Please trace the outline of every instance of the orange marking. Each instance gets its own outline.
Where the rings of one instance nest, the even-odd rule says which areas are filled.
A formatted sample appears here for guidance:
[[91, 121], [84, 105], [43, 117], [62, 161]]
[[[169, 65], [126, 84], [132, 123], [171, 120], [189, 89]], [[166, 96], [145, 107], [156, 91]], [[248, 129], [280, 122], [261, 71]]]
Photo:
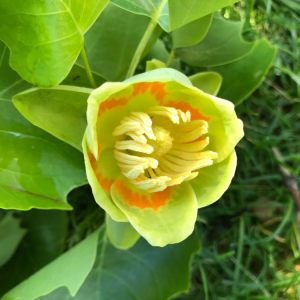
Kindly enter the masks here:
[[129, 188], [125, 186], [122, 180], [117, 180], [115, 183], [115, 187], [117, 192], [123, 197], [124, 202], [125, 202], [131, 206], [131, 207], [134, 206], [138, 207], [142, 209], [147, 208], [151, 208], [156, 211], [161, 207], [166, 205], [166, 202], [171, 199], [172, 188], [171, 187], [167, 187], [164, 191], [153, 193], [143, 193], [143, 191], [140, 192], [144, 194], [142, 194], [135, 192]]
[[125, 106], [130, 101], [130, 97], [122, 97], [118, 99], [114, 98], [109, 98], [100, 104], [98, 113], [98, 117], [107, 110], [110, 110], [115, 107], [120, 106]]
[[155, 97], [157, 101], [162, 102], [163, 98], [167, 95], [167, 91], [166, 93], [165, 88], [166, 83], [154, 82], [140, 82], [142, 83], [138, 83], [133, 86], [134, 90], [132, 94], [132, 96], [136, 96], [140, 94], [144, 94], [145, 92], [149, 90], [150, 94], [151, 94]]
[[169, 101], [168, 103], [163, 106], [170, 107], [174, 107], [174, 108], [182, 110], [183, 112], [190, 111], [191, 115], [191, 119], [192, 121], [197, 120], [203, 120], [207, 121], [207, 122], [211, 120], [211, 118], [206, 116], [203, 116], [197, 108], [193, 108], [188, 102], [180, 101], [181, 102], [173, 101]]
[[115, 179], [110, 179], [104, 176], [98, 169], [98, 165], [96, 160], [94, 156], [91, 152], [88, 152], [88, 156], [93, 170], [99, 183], [104, 190], [109, 194], [110, 194], [110, 189], [112, 185], [115, 181]]
[[109, 178], [102, 176], [104, 175], [99, 172], [97, 173], [99, 174], [96, 174], [97, 179], [102, 188], [103, 189], [109, 194], [110, 194], [110, 190], [112, 185], [115, 181], [115, 179], [107, 179]]

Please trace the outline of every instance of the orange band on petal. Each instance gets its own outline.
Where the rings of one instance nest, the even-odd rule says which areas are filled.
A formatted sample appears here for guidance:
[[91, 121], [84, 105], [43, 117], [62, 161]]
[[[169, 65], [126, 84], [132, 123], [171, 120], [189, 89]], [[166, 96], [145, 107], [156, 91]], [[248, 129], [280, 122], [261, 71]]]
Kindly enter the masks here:
[[116, 107], [119, 106], [123, 106], [127, 105], [130, 99], [130, 97], [122, 97], [118, 99], [114, 98], [109, 98], [100, 104], [98, 113], [98, 117], [107, 110], [111, 110], [111, 109]]
[[197, 108], [193, 108], [188, 102], [180, 101], [170, 101], [166, 103], [165, 102], [164, 106], [172, 107], [182, 110], [183, 112], [190, 111], [191, 115], [191, 121], [198, 120], [202, 120], [207, 121], [207, 122], [211, 120], [211, 118], [206, 116], [202, 115]]
[[104, 190], [109, 194], [110, 194], [110, 190], [112, 185], [115, 181], [115, 179], [110, 179], [106, 177], [99, 171], [98, 167], [97, 162], [94, 156], [91, 152], [88, 152], [88, 156], [93, 170], [95, 174], [97, 179], [103, 190]]
[[149, 194], [149, 193], [146, 194], [141, 191], [140, 193], [136, 192], [129, 188], [125, 186], [125, 185], [122, 180], [117, 180], [114, 185], [117, 192], [120, 196], [122, 196], [124, 201], [132, 207], [134, 206], [138, 207], [142, 209], [147, 208], [151, 208], [156, 211], [161, 207], [166, 205], [166, 202], [171, 199], [172, 189], [172, 187], [168, 187], [163, 191]]
[[132, 94], [132, 96], [136, 96], [140, 94], [143, 94], [150, 89], [150, 93], [155, 96], [156, 100], [162, 102], [163, 98], [167, 95], [167, 91], [166, 93], [165, 88], [166, 83], [154, 82], [142, 82], [134, 85], [134, 90]]

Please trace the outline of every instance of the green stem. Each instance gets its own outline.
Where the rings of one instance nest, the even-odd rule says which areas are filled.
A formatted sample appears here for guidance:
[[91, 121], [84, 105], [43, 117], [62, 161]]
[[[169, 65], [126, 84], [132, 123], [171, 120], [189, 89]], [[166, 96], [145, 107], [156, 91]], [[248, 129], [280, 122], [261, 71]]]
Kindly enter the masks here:
[[136, 68], [141, 58], [143, 52], [155, 28], [157, 24], [157, 23], [155, 20], [151, 19], [149, 24], [145, 32], [143, 37], [138, 46], [136, 50], [130, 65], [127, 73], [126, 78], [127, 79], [133, 76]]
[[175, 54], [175, 50], [173, 49], [172, 49], [169, 55], [168, 59], [166, 63], [166, 67], [170, 67], [169, 66], [173, 59]]
[[91, 85], [93, 88], [97, 88], [97, 86], [93, 77], [88, 61], [84, 47], [84, 45], [81, 50], [81, 57], [84, 64], [85, 69], [89, 80]]

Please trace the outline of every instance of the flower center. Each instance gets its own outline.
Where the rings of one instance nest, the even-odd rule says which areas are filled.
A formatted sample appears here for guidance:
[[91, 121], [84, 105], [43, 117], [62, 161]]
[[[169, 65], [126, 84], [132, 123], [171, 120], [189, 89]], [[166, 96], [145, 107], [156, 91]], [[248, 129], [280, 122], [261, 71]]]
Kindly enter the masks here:
[[191, 121], [191, 115], [189, 111], [185, 113], [180, 110], [169, 107], [158, 106], [149, 108], [147, 113], [139, 112], [131, 112], [130, 116], [124, 118], [120, 121], [120, 125], [115, 128], [112, 135], [122, 139], [115, 142], [115, 146], [114, 155], [123, 174], [134, 184], [139, 188], [148, 192], [156, 192], [164, 190], [168, 186], [173, 186], [192, 179], [199, 175], [196, 170], [213, 164], [213, 160], [218, 157], [217, 153], [209, 151], [201, 151], [209, 144], [209, 137], [203, 138], [201, 137], [208, 132], [208, 125], [206, 121], [202, 120]]
[[156, 138], [155, 140], [151, 139], [148, 140], [148, 144], [153, 147], [154, 150], [151, 154], [152, 157], [158, 160], [172, 148], [172, 143], [173, 139], [170, 135], [170, 131], [164, 128], [157, 125], [153, 125], [152, 127], [153, 133]]

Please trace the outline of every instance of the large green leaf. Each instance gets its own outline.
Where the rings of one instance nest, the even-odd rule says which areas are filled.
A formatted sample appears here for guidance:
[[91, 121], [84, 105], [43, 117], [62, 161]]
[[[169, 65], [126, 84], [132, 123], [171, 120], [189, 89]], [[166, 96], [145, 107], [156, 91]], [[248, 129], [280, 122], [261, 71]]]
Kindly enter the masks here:
[[[1, 300], [21, 299], [22, 300], [34, 300], [41, 296], [46, 295], [49, 293], [62, 286], [66, 286], [73, 297], [77, 292], [90, 272], [95, 261], [99, 233], [99, 229], [80, 243], [63, 254], [39, 271], [7, 293]], [[56, 299], [63, 300], [60, 297]]]
[[203, 17], [216, 11], [222, 8], [230, 5], [234, 3], [239, 2], [239, 0], [180, 0], [169, 0], [170, 27], [172, 31], [173, 30], [193, 21]]
[[[138, 242], [131, 248], [127, 250], [121, 250], [116, 248], [110, 244], [106, 235], [103, 232], [99, 239], [98, 254], [93, 269], [80, 289], [75, 297], [71, 297], [67, 289], [63, 287], [58, 289], [46, 296], [38, 298], [37, 300], [65, 300], [69, 299], [78, 300], [85, 300], [89, 299], [98, 300], [109, 300], [114, 299], [130, 300], [134, 299], [145, 300], [166, 300], [178, 292], [185, 291], [189, 288], [190, 280], [190, 263], [192, 255], [199, 249], [199, 242], [196, 234], [194, 233], [184, 241], [178, 244], [170, 245], [162, 248], [150, 246], [144, 239], [140, 238]], [[12, 297], [1, 300], [12, 300], [16, 299], [25, 300], [34, 300], [25, 298], [20, 294], [16, 294]]]
[[87, 1], [77, 0], [30, 1], [16, 0], [10, 0], [8, 1], [0, 1], [0, 39], [10, 48], [11, 52], [10, 65], [15, 70], [27, 81], [39, 86], [46, 87], [55, 86], [65, 78], [71, 69], [83, 45], [83, 35], [93, 23], [110, 0], [91, 0]]
[[123, 8], [124, 9], [132, 12], [138, 14], [147, 16], [157, 21], [160, 25], [165, 31], [169, 31], [169, 23], [168, 4], [167, 0], [111, 0], [111, 2], [118, 6]]
[[213, 18], [213, 14], [210, 14], [206, 16], [189, 23], [177, 29], [172, 32], [173, 42], [173, 49], [192, 46], [198, 43], [202, 40], [203, 40], [207, 33], [210, 27]]
[[[120, 8], [110, 3], [104, 10], [101, 15], [89, 30], [85, 36], [86, 53], [92, 70], [102, 75], [111, 81], [119, 81], [123, 79], [126, 74], [137, 47], [146, 29], [149, 22], [149, 18], [144, 16], [134, 14]], [[161, 33], [161, 28], [156, 28], [146, 48], [145, 53], [150, 50]], [[82, 64], [80, 57], [78, 62]]]
[[28, 212], [21, 212], [20, 217], [22, 222], [22, 226], [27, 230], [27, 232], [12, 258], [0, 269], [0, 296], [21, 282], [57, 257], [62, 253], [65, 244], [65, 240], [67, 233], [67, 216], [65, 212], [52, 210], [52, 211], [32, 210]]
[[13, 217], [12, 212], [9, 212], [0, 223], [0, 267], [6, 263], [11, 257], [14, 253], [17, 247], [21, 241], [23, 237], [26, 232], [26, 229], [20, 227], [20, 220]]
[[55, 136], [80, 150], [83, 150], [81, 146], [83, 137], [87, 124], [86, 118], [87, 104], [87, 100], [93, 89], [71, 86], [60, 86], [62, 85], [50, 89], [36, 88], [27, 90], [13, 97], [13, 102], [19, 111], [33, 124], [49, 132]]
[[147, 0], [111, 0], [112, 3], [134, 13], [148, 16], [157, 21], [164, 30], [168, 32], [178, 28], [218, 10], [223, 7], [230, 5], [233, 3], [238, 2], [237, 0], [196, 0]]
[[223, 66], [212, 68], [212, 70], [222, 75], [223, 81], [218, 97], [220, 97], [231, 101], [236, 105], [240, 103], [252, 93], [262, 82], [272, 64], [277, 52], [275, 47], [271, 46], [265, 38], [256, 42], [254, 48], [248, 55], [237, 61]]
[[0, 43], [0, 131], [0, 157], [4, 159], [0, 159], [0, 207], [6, 209], [14, 209], [27, 210], [34, 207], [44, 209], [71, 209], [71, 207], [66, 201], [66, 195], [73, 188], [86, 183], [86, 178], [82, 154], [72, 147], [60, 141], [44, 131], [36, 127], [26, 120], [17, 110], [14, 106], [11, 100], [13, 95], [18, 93], [30, 87], [30, 85], [20, 78], [17, 73], [10, 69], [8, 64], [9, 54], [7, 47]]
[[218, 17], [214, 17], [208, 32], [204, 39], [194, 46], [176, 49], [176, 56], [185, 62], [193, 66], [204, 67], [209, 67], [221, 65], [235, 61], [246, 55], [251, 51], [253, 44], [245, 41], [242, 39], [241, 34], [243, 23], [235, 21], [227, 20]]

